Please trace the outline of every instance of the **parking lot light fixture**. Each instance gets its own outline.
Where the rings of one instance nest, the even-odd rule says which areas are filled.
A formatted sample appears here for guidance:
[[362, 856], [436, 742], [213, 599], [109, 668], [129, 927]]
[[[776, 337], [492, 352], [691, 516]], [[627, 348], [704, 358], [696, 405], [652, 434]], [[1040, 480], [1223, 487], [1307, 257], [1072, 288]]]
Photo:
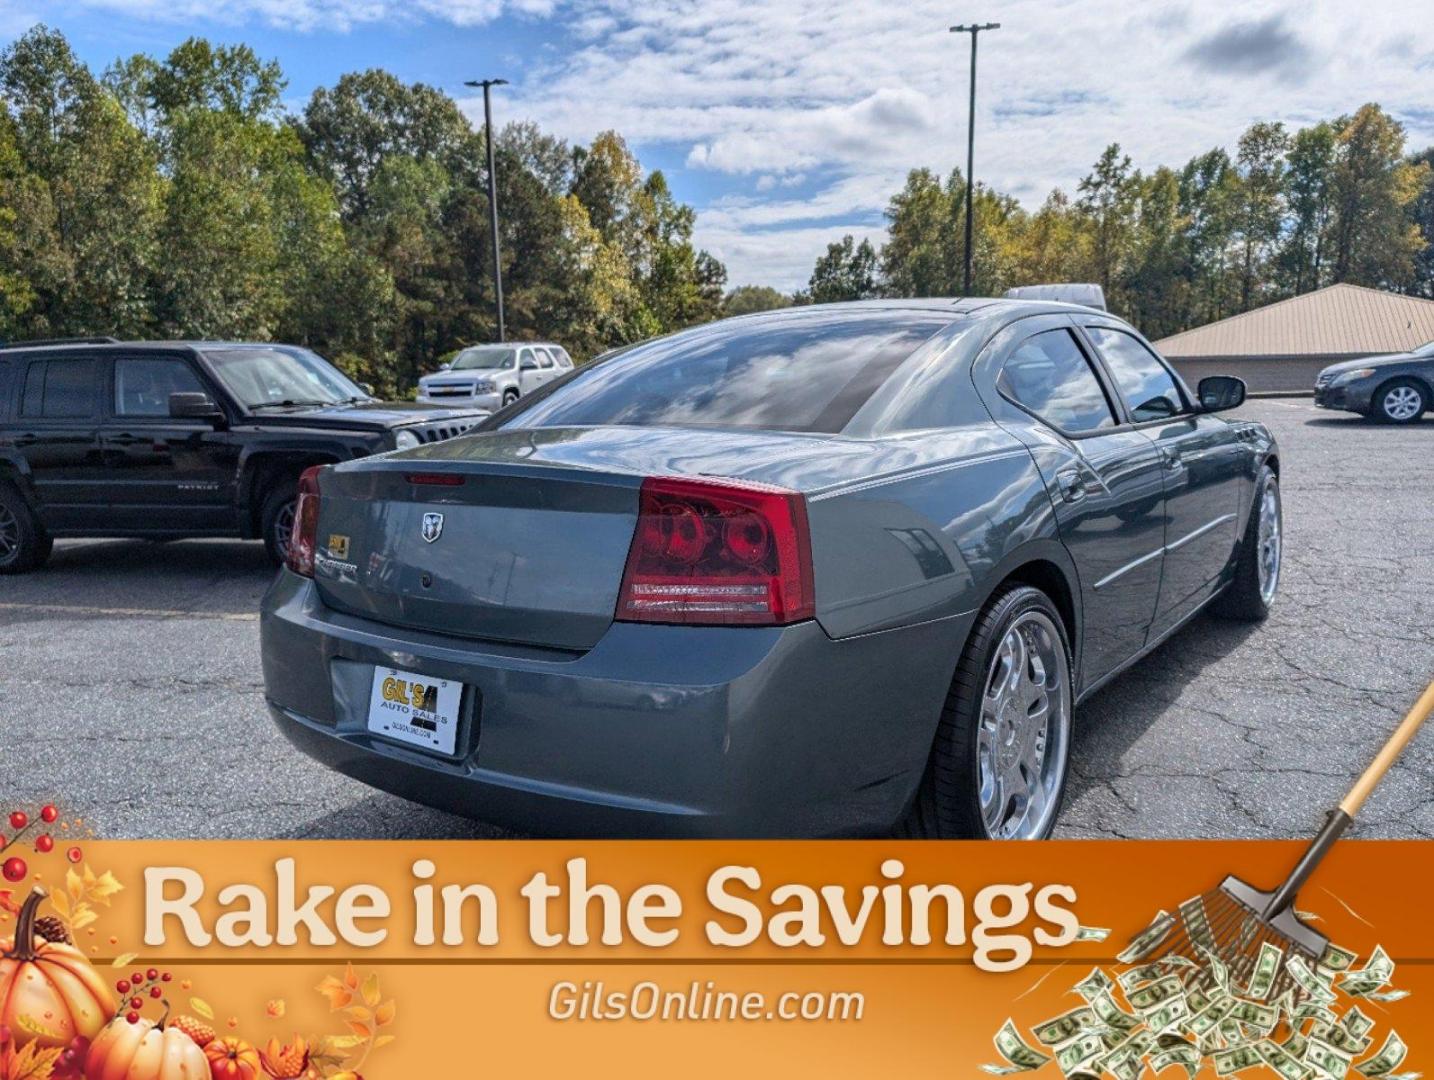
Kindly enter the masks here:
[[974, 192], [975, 184], [973, 174], [974, 144], [974, 125], [976, 81], [977, 43], [979, 33], [1000, 28], [1001, 24], [995, 22], [982, 24], [964, 24], [951, 27], [950, 33], [969, 33], [971, 38], [970, 87], [968, 125], [968, 151], [966, 177], [966, 203], [965, 212], [963, 295], [970, 296], [972, 292], [972, 260], [973, 244]]
[[465, 82], [465, 86], [476, 88], [481, 87], [483, 91], [485, 116], [485, 136], [487, 163], [487, 184], [492, 240], [493, 271], [497, 317], [497, 339], [500, 343], [506, 339], [501, 269], [495, 173], [495, 159], [491, 107], [491, 87], [507, 85], [507, 79], [485, 79]]

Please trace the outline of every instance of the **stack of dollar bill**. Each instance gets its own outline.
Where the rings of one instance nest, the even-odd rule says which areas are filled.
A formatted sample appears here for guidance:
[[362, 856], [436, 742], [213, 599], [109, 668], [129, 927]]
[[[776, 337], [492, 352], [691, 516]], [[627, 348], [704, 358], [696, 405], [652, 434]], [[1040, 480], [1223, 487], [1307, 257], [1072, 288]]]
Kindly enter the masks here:
[[[1009, 1019], [993, 1039], [1005, 1063], [981, 1066], [986, 1073], [1001, 1077], [1039, 1069], [1052, 1061], [1070, 1080], [1097, 1080], [1107, 1074], [1119, 1080], [1138, 1080], [1148, 1067], [1157, 1073], [1178, 1065], [1192, 1078], [1207, 1064], [1220, 1076], [1230, 1076], [1266, 1065], [1286, 1080], [1344, 1080], [1352, 1073], [1373, 1080], [1419, 1080], [1420, 1073], [1396, 1073], [1408, 1054], [1406, 1044], [1392, 1030], [1373, 1054], [1375, 1022], [1358, 1006], [1360, 1002], [1392, 1002], [1408, 995], [1389, 986], [1396, 965], [1379, 946], [1361, 967], [1355, 954], [1332, 944], [1314, 964], [1264, 941], [1245, 980], [1237, 978], [1217, 955], [1213, 939], [1202, 943], [1203, 900], [1196, 898], [1182, 905], [1179, 917], [1162, 911], [1118, 958], [1123, 968], [1113, 977], [1098, 967], [1071, 989], [1084, 1003], [1031, 1029], [1036, 1045], [1027, 1042]], [[1170, 954], [1148, 961], [1182, 920], [1193, 932], [1195, 958]], [[1109, 931], [1082, 927], [1082, 940], [1103, 940]]]

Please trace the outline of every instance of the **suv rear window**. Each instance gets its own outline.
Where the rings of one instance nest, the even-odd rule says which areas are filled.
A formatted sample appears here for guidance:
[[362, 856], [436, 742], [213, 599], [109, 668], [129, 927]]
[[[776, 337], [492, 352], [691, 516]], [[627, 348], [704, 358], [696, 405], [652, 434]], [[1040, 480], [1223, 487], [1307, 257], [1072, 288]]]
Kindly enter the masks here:
[[634, 346], [591, 366], [517, 416], [508, 427], [594, 426], [598, 425], [719, 427], [839, 433], [868, 399], [919, 346], [951, 322], [950, 314], [883, 310], [814, 313], [797, 311], [782, 315], [713, 324]]
[[59, 418], [89, 418], [96, 414], [98, 364], [96, 360], [83, 358], [56, 359], [30, 362], [27, 368], [20, 415], [28, 417]]

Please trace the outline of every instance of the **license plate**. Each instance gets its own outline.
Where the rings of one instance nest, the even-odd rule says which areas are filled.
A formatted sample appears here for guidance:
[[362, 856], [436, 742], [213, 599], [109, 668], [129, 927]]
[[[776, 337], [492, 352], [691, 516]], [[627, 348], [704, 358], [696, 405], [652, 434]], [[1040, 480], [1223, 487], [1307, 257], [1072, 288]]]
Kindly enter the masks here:
[[449, 756], [455, 753], [463, 684], [394, 669], [376, 668], [373, 677], [367, 725], [371, 732], [393, 740]]

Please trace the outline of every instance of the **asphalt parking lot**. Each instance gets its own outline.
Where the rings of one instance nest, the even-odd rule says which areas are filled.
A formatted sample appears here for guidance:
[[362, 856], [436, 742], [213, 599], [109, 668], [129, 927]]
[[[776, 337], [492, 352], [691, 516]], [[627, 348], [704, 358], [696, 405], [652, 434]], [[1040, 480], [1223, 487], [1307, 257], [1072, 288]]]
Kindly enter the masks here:
[[[1078, 711], [1071, 788], [1058, 834], [1065, 837], [1287, 837], [1314, 830], [1434, 671], [1434, 420], [1398, 430], [1315, 409], [1305, 398], [1255, 401], [1243, 411], [1269, 424], [1282, 445], [1286, 554], [1280, 600], [1270, 620], [1256, 628], [1202, 617]], [[163, 544], [112, 541], [61, 543], [46, 572], [0, 582], [0, 802], [38, 803], [55, 797], [108, 837], [454, 838], [502, 836], [501, 830], [411, 804], [331, 773], [298, 755], [272, 728], [263, 704], [255, 609], [272, 573], [258, 544], [212, 541]], [[1434, 730], [1419, 738], [1367, 808], [1356, 836], [1434, 838]]]

